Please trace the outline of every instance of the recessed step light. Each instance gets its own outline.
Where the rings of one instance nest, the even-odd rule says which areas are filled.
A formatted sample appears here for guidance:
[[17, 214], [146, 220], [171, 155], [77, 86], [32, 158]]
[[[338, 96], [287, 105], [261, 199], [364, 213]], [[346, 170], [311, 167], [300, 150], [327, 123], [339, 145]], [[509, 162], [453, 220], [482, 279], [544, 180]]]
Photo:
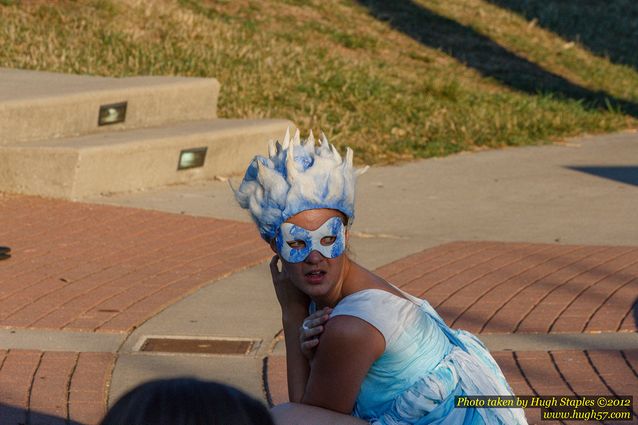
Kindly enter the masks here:
[[126, 117], [127, 102], [122, 102], [118, 103], [104, 105], [101, 105], [99, 111], [98, 126], [110, 125], [124, 122]]
[[178, 170], [191, 169], [189, 168], [203, 167], [205, 160], [207, 151], [207, 147], [200, 147], [180, 151], [178, 166]]

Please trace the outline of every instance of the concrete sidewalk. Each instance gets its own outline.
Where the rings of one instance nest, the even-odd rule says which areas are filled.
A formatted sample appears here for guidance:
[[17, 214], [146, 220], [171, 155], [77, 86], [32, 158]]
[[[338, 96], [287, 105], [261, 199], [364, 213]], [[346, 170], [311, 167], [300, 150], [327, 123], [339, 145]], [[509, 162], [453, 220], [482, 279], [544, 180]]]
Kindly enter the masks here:
[[[13, 258], [0, 262], [0, 418], [8, 418], [8, 425], [75, 422], [96, 424], [105, 406], [135, 384], [155, 377], [192, 375], [229, 382], [265, 400], [282, 401], [285, 395], [279, 309], [270, 284], [267, 263], [271, 253], [259, 238], [246, 213], [237, 207], [226, 182], [217, 181], [87, 200], [81, 204], [0, 193], [0, 244], [11, 246]], [[352, 241], [355, 260], [432, 303], [449, 324], [479, 333], [495, 355], [517, 392], [524, 394], [638, 394], [638, 348], [635, 301], [638, 291], [638, 133], [623, 133], [571, 141], [565, 144], [472, 153], [390, 167], [374, 167], [359, 180], [356, 220]], [[187, 345], [184, 339], [197, 338], [196, 345], [210, 346], [210, 354], [143, 351], [151, 338], [178, 339], [173, 351]], [[245, 342], [248, 348], [238, 354], [218, 354], [229, 342]], [[529, 410], [530, 424], [538, 420], [538, 411]]]

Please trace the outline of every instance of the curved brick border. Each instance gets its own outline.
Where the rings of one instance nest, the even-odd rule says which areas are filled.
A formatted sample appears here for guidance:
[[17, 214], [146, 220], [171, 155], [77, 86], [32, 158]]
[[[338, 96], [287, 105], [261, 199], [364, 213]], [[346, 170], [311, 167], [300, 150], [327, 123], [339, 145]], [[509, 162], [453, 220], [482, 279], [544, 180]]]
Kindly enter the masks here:
[[0, 350], [0, 417], [2, 425], [66, 425], [67, 423], [89, 425], [97, 424], [101, 419], [105, 411], [108, 387], [115, 358], [114, 354], [108, 353], [45, 352], [30, 350]]
[[271, 255], [252, 224], [119, 207], [86, 204], [24, 196], [2, 196], [0, 206], [3, 212], [3, 224], [0, 230], [0, 242], [12, 247], [13, 258], [0, 266], [0, 326], [22, 328], [40, 328], [106, 332], [128, 332], [163, 309], [209, 282], [223, 277], [235, 271], [261, 262]]

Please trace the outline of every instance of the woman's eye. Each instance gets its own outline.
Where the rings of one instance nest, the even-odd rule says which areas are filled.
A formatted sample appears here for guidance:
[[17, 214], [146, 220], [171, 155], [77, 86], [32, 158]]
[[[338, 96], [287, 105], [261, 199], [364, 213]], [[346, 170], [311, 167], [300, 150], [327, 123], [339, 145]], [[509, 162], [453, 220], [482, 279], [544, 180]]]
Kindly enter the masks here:
[[306, 245], [304, 241], [298, 240], [294, 240], [296, 241], [288, 241], [287, 243], [291, 248], [296, 249], [303, 249]]
[[321, 243], [323, 246], [327, 246], [332, 244], [335, 242], [336, 238], [335, 236], [326, 236], [321, 239]]

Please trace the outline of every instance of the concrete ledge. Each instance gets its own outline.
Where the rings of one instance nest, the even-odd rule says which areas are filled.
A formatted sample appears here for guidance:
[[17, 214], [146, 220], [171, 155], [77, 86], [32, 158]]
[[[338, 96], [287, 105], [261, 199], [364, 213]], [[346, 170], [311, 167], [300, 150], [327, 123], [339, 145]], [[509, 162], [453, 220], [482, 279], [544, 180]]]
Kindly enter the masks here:
[[[172, 126], [108, 133], [71, 138], [37, 142], [29, 142], [0, 146], [0, 191], [28, 194], [75, 200], [94, 195], [131, 191], [198, 180], [211, 179], [218, 175], [229, 175], [243, 173], [254, 154], [266, 154], [268, 139], [282, 139], [285, 129], [293, 124], [286, 120], [219, 120], [191, 122]], [[203, 167], [177, 171], [180, 150], [207, 146], [206, 160]]]
[[[142, 77], [116, 78], [84, 76], [0, 68], [0, 146], [20, 142], [67, 137], [93, 133], [158, 126], [184, 121], [215, 119], [217, 102], [220, 86], [216, 79], [176, 77]], [[124, 123], [98, 126], [99, 109], [101, 105], [117, 103], [127, 101], [126, 119]]]

